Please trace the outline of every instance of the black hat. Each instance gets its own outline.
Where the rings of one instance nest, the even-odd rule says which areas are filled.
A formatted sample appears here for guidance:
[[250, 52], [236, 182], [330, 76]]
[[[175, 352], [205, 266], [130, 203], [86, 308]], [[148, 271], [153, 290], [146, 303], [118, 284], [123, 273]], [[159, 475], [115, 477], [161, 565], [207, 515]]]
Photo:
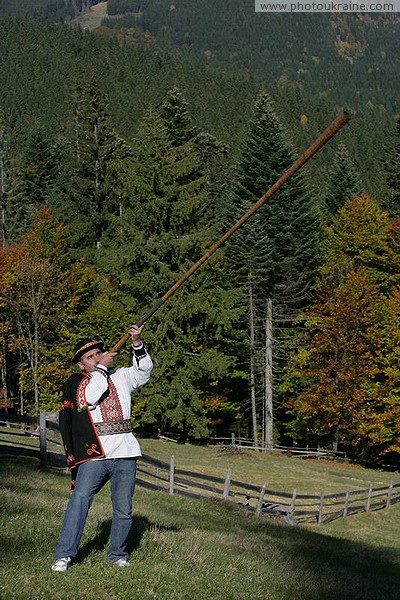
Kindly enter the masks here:
[[99, 335], [90, 335], [85, 338], [79, 339], [75, 347], [74, 352], [73, 362], [75, 363], [79, 362], [79, 359], [87, 352], [95, 348], [100, 348], [98, 349], [103, 350], [104, 346], [104, 342], [103, 338]]

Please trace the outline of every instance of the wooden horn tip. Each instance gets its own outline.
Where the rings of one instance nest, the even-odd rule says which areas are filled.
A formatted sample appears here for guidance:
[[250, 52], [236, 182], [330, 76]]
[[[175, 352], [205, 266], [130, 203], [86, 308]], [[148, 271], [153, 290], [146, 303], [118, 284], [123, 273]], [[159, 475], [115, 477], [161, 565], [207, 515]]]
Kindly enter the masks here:
[[354, 114], [349, 110], [345, 108], [343, 108], [342, 114], [348, 118], [349, 120], [353, 118], [354, 116]]

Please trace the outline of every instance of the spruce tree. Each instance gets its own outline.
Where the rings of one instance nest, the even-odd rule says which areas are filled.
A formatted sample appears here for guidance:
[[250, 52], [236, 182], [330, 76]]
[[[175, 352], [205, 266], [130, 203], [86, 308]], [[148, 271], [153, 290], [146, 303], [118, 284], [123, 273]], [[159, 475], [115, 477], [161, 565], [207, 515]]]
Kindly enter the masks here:
[[342, 207], [346, 201], [351, 199], [351, 197], [361, 193], [361, 181], [358, 173], [344, 144], [340, 143], [337, 151], [334, 156], [328, 175], [328, 184], [325, 199], [326, 208], [330, 216], [336, 214]]
[[0, 200], [1, 222], [1, 246], [5, 246], [6, 244], [17, 240], [27, 225], [27, 208], [22, 188], [21, 181], [10, 150], [9, 132], [5, 124], [2, 111], [0, 109]]
[[[248, 288], [247, 297], [253, 302], [249, 306], [250, 356], [253, 435], [257, 441], [257, 422], [255, 390], [263, 394], [264, 442], [271, 446], [272, 390], [277, 384], [277, 372], [285, 361], [287, 350], [280, 355], [276, 351], [277, 345], [282, 346], [293, 333], [293, 325], [299, 307], [305, 301], [305, 292], [312, 276], [317, 259], [320, 227], [319, 209], [301, 172], [295, 175], [281, 190], [240, 229], [230, 245], [231, 264], [240, 284]], [[267, 94], [262, 92], [256, 101], [248, 133], [243, 145], [230, 204], [232, 212], [243, 213], [276, 182], [283, 173], [294, 161], [294, 154]], [[272, 383], [271, 348], [274, 353], [274, 363], [279, 365]]]
[[385, 175], [387, 187], [387, 193], [382, 203], [383, 208], [389, 212], [392, 218], [398, 218], [400, 215], [400, 118], [398, 118], [395, 126], [390, 136], [385, 149], [385, 160], [384, 164], [385, 170]]
[[7, 141], [5, 124], [4, 123], [2, 111], [0, 111], [0, 198], [1, 220], [1, 246], [5, 246], [7, 238], [7, 231], [8, 227], [7, 218], [7, 166]]
[[92, 72], [86, 85], [78, 90], [73, 99], [73, 116], [63, 138], [58, 145], [62, 159], [59, 176], [50, 204], [68, 226], [71, 233], [73, 246], [83, 250], [95, 260], [93, 249], [98, 249], [112, 215], [118, 215], [120, 210], [120, 175], [123, 170], [124, 161], [129, 157], [130, 150], [123, 140], [116, 134], [111, 125], [109, 116], [106, 109], [104, 97], [97, 82], [96, 74]]
[[[213, 238], [212, 207], [209, 199], [205, 176], [200, 173], [197, 153], [191, 141], [178, 147], [173, 147], [163, 121], [154, 109], [149, 108], [145, 116], [135, 144], [132, 168], [127, 174], [124, 216], [118, 225], [120, 232], [117, 246], [111, 235], [101, 248], [102, 267], [120, 278], [120, 300], [136, 318], [154, 303], [208, 248]], [[156, 365], [152, 378], [133, 414], [140, 426], [153, 432], [170, 432], [182, 439], [203, 437], [208, 433], [210, 406], [228, 406], [227, 397], [230, 382], [239, 376], [235, 369], [235, 336], [232, 323], [237, 319], [234, 295], [224, 289], [221, 264], [216, 258], [195, 274], [159, 312], [153, 316], [146, 327], [146, 338]]]
[[48, 202], [48, 198], [55, 179], [57, 167], [57, 153], [56, 146], [52, 139], [49, 137], [41, 126], [37, 125], [30, 132], [24, 145], [19, 163], [21, 186], [28, 205], [37, 211], [41, 206], [45, 206]]
[[172, 88], [168, 92], [164, 101], [161, 107], [163, 120], [166, 126], [169, 137], [173, 146], [179, 146], [194, 138], [198, 132], [192, 121], [188, 108], [188, 103], [184, 98], [182, 92], [177, 88]]

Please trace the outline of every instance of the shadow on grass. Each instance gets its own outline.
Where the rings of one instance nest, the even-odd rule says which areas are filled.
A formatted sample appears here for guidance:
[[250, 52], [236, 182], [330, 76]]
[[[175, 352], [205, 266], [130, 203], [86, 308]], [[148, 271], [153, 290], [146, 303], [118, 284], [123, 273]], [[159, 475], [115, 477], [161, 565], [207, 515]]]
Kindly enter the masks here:
[[[91, 552], [96, 552], [104, 550], [108, 546], [112, 523], [111, 518], [99, 524], [95, 537], [84, 544], [82, 546], [78, 551], [77, 562], [81, 562], [85, 560]], [[156, 524], [143, 516], [132, 516], [132, 524], [128, 539], [126, 551], [130, 554], [136, 550], [140, 545], [141, 539], [146, 532], [152, 530]], [[157, 524], [159, 530], [177, 531], [179, 528], [160, 526]]]
[[[274, 564], [278, 570], [286, 570], [288, 579], [294, 579], [299, 592], [298, 597], [313, 600], [337, 599], [342, 600], [400, 600], [400, 543], [399, 549], [375, 546], [366, 543], [326, 534], [322, 528], [320, 532], [300, 527], [290, 527], [275, 518], [259, 519], [252, 514], [240, 519], [240, 508], [217, 501], [212, 501], [215, 510], [210, 509], [211, 519], [204, 523], [202, 528], [207, 531], [220, 533], [227, 529], [227, 516], [231, 512], [232, 531], [237, 540], [254, 540], [251, 553], [258, 556], [260, 562]], [[248, 544], [244, 541], [243, 546], [248, 552]], [[183, 510], [181, 517], [185, 519]], [[377, 524], [377, 537], [379, 532]]]

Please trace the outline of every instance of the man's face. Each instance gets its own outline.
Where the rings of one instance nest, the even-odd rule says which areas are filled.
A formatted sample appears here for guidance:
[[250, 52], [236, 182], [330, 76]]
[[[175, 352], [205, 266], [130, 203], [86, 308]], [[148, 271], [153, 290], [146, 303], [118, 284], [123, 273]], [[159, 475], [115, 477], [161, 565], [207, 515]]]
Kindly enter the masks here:
[[78, 363], [78, 365], [81, 371], [91, 372], [95, 370], [100, 360], [102, 353], [100, 349], [96, 348], [83, 354]]

